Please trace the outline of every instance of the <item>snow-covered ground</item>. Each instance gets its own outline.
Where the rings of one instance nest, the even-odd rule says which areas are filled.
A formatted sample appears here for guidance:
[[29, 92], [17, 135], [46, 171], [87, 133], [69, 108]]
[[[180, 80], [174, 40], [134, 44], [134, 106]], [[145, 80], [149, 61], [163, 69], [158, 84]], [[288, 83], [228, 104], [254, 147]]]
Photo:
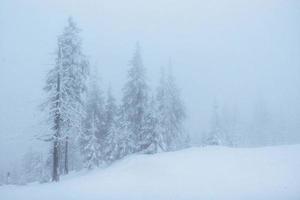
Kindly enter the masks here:
[[99, 200], [202, 200], [231, 200], [235, 199], [244, 200], [255, 200], [259, 199], [264, 200], [300, 200], [300, 145], [292, 145], [290, 146], [283, 146], [259, 148], [237, 148], [215, 147], [193, 148], [180, 151], [153, 155], [134, 155], [126, 158], [105, 169], [100, 169], [89, 172], [81, 172], [75, 173], [63, 178], [60, 183], [33, 184], [25, 186], [0, 186], [0, 200]]

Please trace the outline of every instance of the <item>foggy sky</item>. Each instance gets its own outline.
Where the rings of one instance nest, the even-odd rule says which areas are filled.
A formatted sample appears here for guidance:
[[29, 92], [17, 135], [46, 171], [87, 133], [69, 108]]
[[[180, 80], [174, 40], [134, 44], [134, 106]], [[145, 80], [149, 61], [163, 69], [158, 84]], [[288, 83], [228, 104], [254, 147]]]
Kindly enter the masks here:
[[46, 74], [53, 64], [57, 38], [66, 24], [68, 16], [73, 16], [81, 29], [85, 54], [90, 58], [91, 64], [97, 66], [105, 90], [110, 83], [114, 91], [114, 96], [121, 97], [120, 91], [124, 83], [129, 61], [133, 53], [135, 42], [139, 41], [142, 47], [142, 54], [146, 68], [149, 82], [154, 90], [159, 79], [160, 67], [167, 65], [169, 58], [173, 60], [173, 70], [187, 109], [188, 116], [186, 127], [193, 138], [208, 130], [213, 101], [217, 99], [219, 104], [230, 107], [237, 107], [242, 116], [250, 114], [257, 99], [264, 99], [273, 115], [283, 117], [292, 131], [291, 135], [299, 139], [300, 123], [300, 25], [300, 0], [251, 0], [243, 1], [235, 0], [213, 1], [189, 0], [184, 1], [166, 0], [139, 1], [135, 0], [122, 1], [112, 0], [54, 0], [50, 1], [30, 0], [0, 0], [0, 163], [7, 166], [7, 154], [13, 160], [19, 157], [32, 144], [36, 143], [32, 136], [41, 131], [39, 125], [42, 121], [38, 107], [45, 97], [42, 90]]

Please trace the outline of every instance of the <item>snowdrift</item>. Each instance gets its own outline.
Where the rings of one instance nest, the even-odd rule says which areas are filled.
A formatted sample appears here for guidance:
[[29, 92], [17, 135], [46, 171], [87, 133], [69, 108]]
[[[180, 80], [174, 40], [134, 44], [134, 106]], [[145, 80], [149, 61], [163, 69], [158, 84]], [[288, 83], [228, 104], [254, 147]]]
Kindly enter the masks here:
[[151, 155], [134, 155], [126, 158], [105, 169], [99, 169], [89, 172], [78, 172], [62, 178], [61, 182], [57, 183], [37, 184], [33, 184], [25, 186], [4, 186], [0, 187], [0, 200], [7, 200], [119, 200], [217, 200], [236, 199], [243, 200], [247, 199], [256, 200], [276, 199], [281, 200], [300, 200], [300, 145], [291, 145], [289, 146], [283, 146], [259, 148], [237, 148], [215, 147], [191, 148], [181, 151]]

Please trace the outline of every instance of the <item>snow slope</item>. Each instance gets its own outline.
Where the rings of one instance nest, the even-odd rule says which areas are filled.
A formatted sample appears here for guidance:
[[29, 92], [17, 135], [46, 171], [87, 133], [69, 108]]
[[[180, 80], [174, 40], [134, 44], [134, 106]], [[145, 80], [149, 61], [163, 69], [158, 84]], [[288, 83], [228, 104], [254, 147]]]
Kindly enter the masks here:
[[105, 169], [98, 169], [91, 172], [81, 172], [72, 174], [66, 177], [59, 183], [35, 184], [24, 186], [4, 186], [0, 187], [0, 199], [3, 200], [51, 200], [163, 200], [231, 200], [235, 199], [244, 200], [248, 199], [255, 200], [259, 199], [264, 200], [268, 199], [273, 200], [300, 200], [300, 145], [292, 145], [290, 146], [283, 146], [260, 148], [237, 148], [215, 147], [193, 148], [180, 151], [153, 155], [136, 155], [130, 156]]

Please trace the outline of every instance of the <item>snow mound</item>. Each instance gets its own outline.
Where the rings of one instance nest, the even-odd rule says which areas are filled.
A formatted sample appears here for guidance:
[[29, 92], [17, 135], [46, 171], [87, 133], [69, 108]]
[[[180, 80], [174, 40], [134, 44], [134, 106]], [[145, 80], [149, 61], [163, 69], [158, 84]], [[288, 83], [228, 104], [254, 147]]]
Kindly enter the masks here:
[[4, 186], [0, 187], [0, 200], [7, 200], [95, 200], [202, 200], [222, 200], [231, 199], [243, 200], [247, 199], [256, 200], [276, 199], [281, 200], [300, 200], [300, 145], [291, 145], [289, 146], [283, 146], [259, 148], [237, 148], [215, 147], [191, 148], [175, 152], [163, 153], [152, 155], [134, 155], [126, 158], [105, 169], [99, 169], [89, 172], [84, 172], [74, 173], [63, 178], [60, 183], [33, 184], [25, 186]]

